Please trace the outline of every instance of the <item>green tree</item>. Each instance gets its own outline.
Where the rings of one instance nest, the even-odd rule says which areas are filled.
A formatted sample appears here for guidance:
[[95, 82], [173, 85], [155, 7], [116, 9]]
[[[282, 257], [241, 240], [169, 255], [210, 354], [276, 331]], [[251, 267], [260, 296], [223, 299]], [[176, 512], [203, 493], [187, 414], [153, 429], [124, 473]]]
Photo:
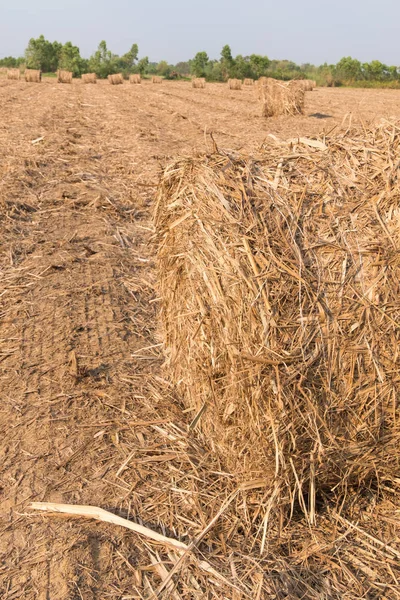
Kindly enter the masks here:
[[45, 72], [55, 72], [58, 68], [60, 55], [63, 45], [56, 41], [52, 43], [45, 39], [43, 35], [36, 39], [31, 38], [26, 49], [25, 54], [26, 63], [28, 68], [40, 69]]
[[146, 74], [149, 66], [149, 61], [148, 57], [144, 57], [138, 61], [137, 68], [138, 71], [142, 76]]
[[89, 70], [96, 73], [98, 77], [102, 78], [106, 78], [110, 74], [116, 73], [118, 67], [117, 62], [118, 57], [111, 52], [107, 47], [106, 41], [102, 40], [100, 43], [96, 52], [90, 57], [88, 67], [89, 65]]
[[163, 60], [158, 63], [156, 70], [156, 72], [160, 75], [168, 78], [172, 70], [170, 65], [164, 60]]
[[351, 57], [343, 57], [337, 64], [335, 68], [335, 73], [337, 78], [341, 80], [357, 80], [362, 79], [362, 67], [361, 62]]
[[120, 58], [120, 63], [122, 70], [132, 71], [138, 59], [138, 55], [139, 51], [138, 45], [136, 43], [132, 45], [130, 50]]
[[258, 78], [266, 75], [271, 63], [271, 62], [267, 56], [263, 56], [254, 54], [252, 54], [249, 58], [250, 67], [254, 78]]
[[80, 51], [78, 47], [71, 44], [71, 42], [66, 42], [62, 47], [59, 58], [59, 68], [72, 72], [74, 76], [80, 76], [83, 70], [84, 66], [83, 60], [80, 55]]
[[234, 73], [234, 61], [232, 55], [231, 49], [229, 45], [225, 45], [222, 49], [221, 54], [221, 65], [223, 77], [226, 79], [230, 77], [233, 77]]
[[196, 77], [205, 77], [206, 73], [207, 65], [209, 61], [209, 57], [205, 51], [202, 51], [197, 53], [193, 59], [190, 64], [190, 73]]

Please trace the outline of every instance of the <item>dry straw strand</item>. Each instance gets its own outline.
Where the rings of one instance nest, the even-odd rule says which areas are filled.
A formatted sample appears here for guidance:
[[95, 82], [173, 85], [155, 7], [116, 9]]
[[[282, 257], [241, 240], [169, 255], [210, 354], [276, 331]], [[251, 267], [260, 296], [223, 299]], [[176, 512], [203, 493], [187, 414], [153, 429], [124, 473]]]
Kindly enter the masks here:
[[97, 84], [97, 77], [96, 73], [85, 73], [87, 74], [82, 74], [82, 82], [85, 84]]
[[40, 70], [38, 70], [26, 69], [24, 73], [25, 81], [28, 82], [33, 82], [40, 83], [42, 78], [42, 74]]
[[72, 84], [73, 74], [74, 73], [64, 70], [58, 70], [57, 73], [57, 83], [70, 84]]

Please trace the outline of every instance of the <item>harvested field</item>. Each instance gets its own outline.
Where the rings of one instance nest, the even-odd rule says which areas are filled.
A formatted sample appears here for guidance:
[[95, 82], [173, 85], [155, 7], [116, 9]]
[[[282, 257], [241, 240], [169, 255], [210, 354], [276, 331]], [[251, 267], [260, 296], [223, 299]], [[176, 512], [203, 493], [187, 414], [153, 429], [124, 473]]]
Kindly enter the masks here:
[[[376, 491], [372, 486], [351, 522], [338, 505], [334, 536], [342, 538], [341, 546], [332, 546], [325, 533], [332, 517], [321, 514], [315, 536], [311, 543], [298, 509], [299, 535], [295, 545], [260, 553], [260, 545], [254, 544], [268, 507], [261, 503], [259, 520], [252, 521], [259, 492], [250, 472], [248, 489], [238, 487], [243, 480], [234, 475], [193, 422], [196, 412], [186, 410], [176, 390], [167, 380], [157, 319], [159, 303], [152, 245], [153, 229], [151, 221], [160, 168], [182, 155], [214, 150], [214, 143], [233, 152], [255, 153], [270, 135], [285, 138], [306, 137], [383, 117], [400, 117], [400, 91], [320, 89], [306, 95], [303, 116], [262, 119], [253, 88], [244, 86], [240, 95], [223, 85], [209, 84], [201, 94], [193, 94], [190, 82], [163, 82], [163, 86], [122, 86], [116, 89], [103, 80], [92, 86], [75, 81], [64, 87], [46, 78], [40, 86], [4, 78], [0, 83], [0, 379], [0, 506], [0, 598], [56, 599], [150, 598], [154, 590], [160, 598], [283, 599], [398, 598], [398, 507], [385, 481], [381, 487], [378, 509], [374, 505]], [[29, 509], [29, 503], [44, 501], [98, 506], [187, 544], [196, 541], [196, 548], [175, 567], [180, 552], [113, 525], [87, 520], [38, 514]], [[373, 540], [364, 535], [362, 516], [377, 517]], [[347, 573], [353, 585], [343, 592], [343, 573]], [[385, 554], [385, 565], [376, 562], [377, 548]], [[174, 591], [165, 579], [174, 567]], [[366, 306], [364, 328], [371, 317]], [[297, 192], [300, 208], [303, 189]], [[324, 557], [331, 552], [328, 566]]]

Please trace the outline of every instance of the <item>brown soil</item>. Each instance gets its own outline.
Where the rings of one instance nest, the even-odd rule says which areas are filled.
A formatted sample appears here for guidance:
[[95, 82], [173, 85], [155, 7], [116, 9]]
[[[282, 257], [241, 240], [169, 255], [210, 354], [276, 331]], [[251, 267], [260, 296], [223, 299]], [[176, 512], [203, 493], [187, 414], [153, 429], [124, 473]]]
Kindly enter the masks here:
[[[106, 598], [149, 598], [160, 582], [160, 570], [153, 565], [162, 557], [166, 565], [174, 563], [163, 548], [118, 528], [89, 521], [36, 515], [27, 508], [32, 500], [95, 505], [145, 524], [160, 532], [187, 541], [201, 533], [234, 485], [215, 459], [207, 442], [187, 432], [193, 414], [185, 414], [162, 372], [162, 354], [156, 328], [157, 312], [150, 215], [160, 164], [172, 156], [213, 148], [211, 132], [218, 147], [249, 150], [262, 143], [268, 134], [284, 137], [313, 134], [349, 123], [349, 118], [365, 120], [400, 115], [400, 91], [319, 89], [307, 95], [305, 117], [262, 120], [252, 88], [235, 92], [216, 84], [194, 91], [189, 83], [173, 83], [112, 86], [100, 81], [97, 85], [57, 85], [53, 80], [38, 84], [0, 80], [0, 505], [0, 597], [9, 600], [102, 600]], [[195, 563], [181, 573], [177, 594], [167, 591], [164, 597], [201, 598], [270, 597], [268, 580], [262, 588], [263, 563], [243, 557], [243, 526], [223, 516], [201, 549], [207, 559], [233, 583], [223, 592], [216, 578], [208, 580]], [[213, 493], [221, 478], [226, 481], [222, 494]]]

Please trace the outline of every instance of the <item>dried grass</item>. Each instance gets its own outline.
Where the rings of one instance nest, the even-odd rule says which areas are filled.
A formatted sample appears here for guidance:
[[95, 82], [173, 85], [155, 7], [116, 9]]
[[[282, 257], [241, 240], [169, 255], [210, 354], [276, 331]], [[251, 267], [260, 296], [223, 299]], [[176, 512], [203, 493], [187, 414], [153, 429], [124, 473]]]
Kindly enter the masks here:
[[158, 76], [152, 76], [151, 81], [154, 84], [161, 84], [162, 82], [162, 77]]
[[206, 82], [205, 78], [196, 78], [192, 80], [192, 88], [199, 89], [204, 89], [206, 84]]
[[96, 73], [85, 73], [87, 74], [82, 74], [82, 76], [81, 78], [83, 83], [86, 84], [97, 84], [97, 77]]
[[129, 78], [129, 82], [132, 84], [141, 84], [141, 75], [139, 74], [131, 74]]
[[11, 69], [8, 69], [7, 72], [7, 79], [10, 80], [20, 80], [21, 74], [19, 69], [15, 68]]
[[33, 82], [40, 83], [42, 78], [42, 74], [40, 70], [38, 70], [26, 69], [24, 73], [25, 81], [28, 82]]
[[243, 82], [243, 85], [248, 86], [252, 86], [254, 84], [254, 80], [250, 78], [245, 78]]
[[58, 70], [57, 73], [57, 83], [70, 84], [72, 84], [73, 74], [74, 73], [64, 70]]
[[[373, 130], [342, 133], [325, 139], [268, 145], [258, 158], [220, 154], [176, 161], [164, 170], [158, 194], [155, 217], [158, 240], [158, 265], [168, 369], [193, 417], [193, 427], [200, 427], [222, 462], [221, 471], [234, 475], [251, 494], [235, 518], [252, 523], [252, 548], [258, 542], [262, 553], [268, 549], [269, 565], [263, 569], [275, 598], [344, 598], [379, 597], [385, 588], [390, 598], [398, 597], [400, 544], [398, 535], [400, 503], [400, 411], [399, 407], [400, 277], [400, 190], [398, 160], [400, 149], [400, 123], [384, 124]], [[390, 526], [379, 517], [393, 514]]]
[[241, 90], [242, 88], [242, 81], [239, 79], [229, 79], [228, 82], [229, 89], [234, 90]]
[[123, 75], [120, 73], [118, 74], [114, 74], [108, 75], [108, 80], [111, 85], [120, 85], [124, 83]]
[[288, 115], [293, 116], [298, 114], [302, 114], [304, 105], [304, 94], [305, 96], [304, 86], [298, 81], [283, 82], [271, 78], [261, 77], [256, 88], [258, 96], [262, 103], [262, 116], [269, 117], [283, 115]]

